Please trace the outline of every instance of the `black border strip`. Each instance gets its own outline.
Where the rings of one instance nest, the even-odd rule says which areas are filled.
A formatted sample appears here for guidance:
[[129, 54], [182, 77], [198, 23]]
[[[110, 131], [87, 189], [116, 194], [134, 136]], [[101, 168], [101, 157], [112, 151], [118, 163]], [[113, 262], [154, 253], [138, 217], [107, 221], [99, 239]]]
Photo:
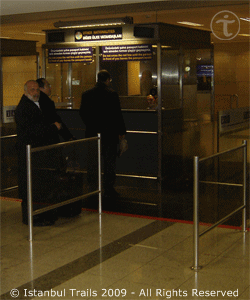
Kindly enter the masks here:
[[[52, 271], [31, 281], [20, 286], [14, 289], [19, 290], [19, 295], [15, 299], [19, 300], [26, 299], [24, 292], [25, 289], [30, 290], [48, 291], [79, 275], [122, 252], [130, 248], [134, 245], [139, 243], [144, 240], [165, 229], [175, 224], [176, 223], [170, 222], [166, 222], [157, 220], [137, 230], [90, 253]], [[11, 290], [1, 295], [1, 300], [14, 300], [11, 296]]]

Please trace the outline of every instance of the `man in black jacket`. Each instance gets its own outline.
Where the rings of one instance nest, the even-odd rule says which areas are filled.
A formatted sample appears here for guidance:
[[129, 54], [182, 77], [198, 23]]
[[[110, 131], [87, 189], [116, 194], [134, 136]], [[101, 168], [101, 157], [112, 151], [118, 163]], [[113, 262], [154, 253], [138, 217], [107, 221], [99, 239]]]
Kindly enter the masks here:
[[[59, 115], [57, 114], [54, 101], [50, 99], [51, 93], [51, 87], [48, 81], [44, 78], [40, 78], [36, 80], [38, 84], [40, 89], [40, 93], [39, 102], [40, 108], [44, 115], [48, 123], [52, 123], [57, 122], [61, 124], [61, 130], [59, 131], [59, 135], [65, 140], [67, 141], [75, 139], [66, 126], [62, 121]], [[57, 140], [51, 141], [52, 144], [55, 143], [59, 142], [59, 137], [57, 134]]]
[[104, 167], [104, 189], [105, 191], [104, 196], [113, 198], [118, 195], [114, 188], [115, 179], [116, 175], [115, 171], [116, 167], [117, 145], [119, 144], [119, 140], [124, 138], [126, 130], [121, 110], [119, 98], [118, 94], [110, 88], [111, 81], [111, 77], [108, 71], [102, 69], [98, 74], [98, 81], [93, 88], [83, 93], [80, 110], [80, 115], [86, 127], [86, 137], [98, 136], [96, 135], [101, 132], [102, 152]]
[[[58, 114], [57, 114], [54, 101], [50, 98], [51, 94], [51, 86], [48, 81], [44, 78], [40, 78], [35, 81], [38, 83], [40, 90], [39, 105], [47, 123], [50, 124], [57, 122], [61, 124], [61, 128], [57, 135], [52, 137], [54, 139], [49, 142], [52, 144], [59, 143], [60, 141], [59, 134], [63, 139], [65, 141], [71, 141], [76, 139], [71, 133]], [[75, 186], [80, 183], [72, 179], [75, 175], [70, 173], [70, 172], [66, 174], [63, 169], [66, 167], [66, 162], [60, 152], [62, 149], [54, 149], [54, 153], [53, 157], [54, 161], [53, 164], [61, 167], [61, 171], [60, 177], [65, 180], [63, 188], [58, 194], [58, 198], [60, 199], [60, 192], [65, 196], [71, 197], [71, 189], [74, 189], [74, 192], [78, 192], [81, 186]], [[81, 213], [82, 202], [78, 201], [71, 204], [69, 204], [57, 209], [58, 215], [66, 216], [70, 217], [75, 216]], [[60, 157], [63, 158], [60, 163]], [[59, 189], [60, 184], [57, 188]]]
[[[41, 146], [50, 145], [54, 140], [58, 139], [58, 133], [62, 127], [60, 123], [56, 121], [49, 123], [46, 119], [40, 108], [39, 103], [40, 91], [38, 83], [33, 80], [29, 80], [24, 86], [24, 93], [15, 111], [15, 118], [17, 129], [17, 140], [18, 162], [18, 176], [19, 196], [22, 200], [22, 209], [23, 223], [28, 224], [27, 207], [27, 180], [26, 157], [26, 145], [31, 145], [32, 148]], [[34, 225], [36, 220], [38, 225], [41, 221], [45, 225], [49, 225], [53, 224], [54, 220], [48, 212], [42, 221], [36, 215], [34, 218]]]

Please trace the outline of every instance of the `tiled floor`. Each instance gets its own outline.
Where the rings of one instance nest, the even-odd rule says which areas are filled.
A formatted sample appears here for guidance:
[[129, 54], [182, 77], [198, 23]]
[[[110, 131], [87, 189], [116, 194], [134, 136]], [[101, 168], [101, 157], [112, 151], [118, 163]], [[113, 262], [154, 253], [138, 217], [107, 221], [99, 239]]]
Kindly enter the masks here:
[[[21, 223], [21, 204], [6, 198], [1, 199], [1, 299], [61, 299], [65, 300], [94, 299], [100, 300], [109, 299], [143, 299], [147, 300], [162, 299], [185, 299], [189, 300], [216, 299], [250, 299], [249, 232], [244, 233], [232, 226], [215, 228], [200, 238], [200, 248], [199, 263], [202, 267], [197, 273], [191, 269], [193, 265], [193, 226], [191, 222], [193, 211], [192, 181], [187, 179], [189, 167], [182, 171], [181, 178], [170, 190], [164, 190], [160, 196], [156, 192], [156, 184], [146, 181], [134, 181], [124, 185], [124, 179], [118, 178], [116, 187], [123, 197], [118, 202], [102, 206], [107, 210], [118, 211], [122, 213], [104, 213], [100, 215], [94, 210], [84, 210], [79, 217], [71, 218], [61, 218], [51, 227], [34, 227], [34, 242], [28, 242], [29, 233], [28, 226]], [[190, 124], [183, 137], [183, 159], [195, 156], [206, 157], [216, 152], [216, 131], [210, 123], [204, 123], [202, 127], [197, 124]], [[243, 139], [249, 137], [248, 133], [241, 132], [234, 136], [220, 139], [220, 150], [241, 145]], [[5, 193], [5, 197], [17, 197], [16, 191]], [[232, 223], [238, 226], [239, 218]], [[137, 214], [132, 216], [127, 213]]]
[[28, 226], [21, 224], [20, 202], [1, 200], [1, 253], [2, 257], [1, 268], [1, 299], [61, 299], [65, 300], [92, 299], [183, 299], [191, 300], [196, 299], [250, 299], [249, 248], [249, 232], [244, 233], [234, 228], [216, 228], [200, 238], [200, 264], [203, 268], [196, 272], [190, 268], [193, 264], [193, 224], [186, 222], [174, 222], [146, 217], [136, 217], [131, 215], [104, 213], [99, 215], [97, 211], [83, 211], [80, 216], [73, 218], [60, 218], [53, 227], [34, 227], [34, 242], [28, 242]]

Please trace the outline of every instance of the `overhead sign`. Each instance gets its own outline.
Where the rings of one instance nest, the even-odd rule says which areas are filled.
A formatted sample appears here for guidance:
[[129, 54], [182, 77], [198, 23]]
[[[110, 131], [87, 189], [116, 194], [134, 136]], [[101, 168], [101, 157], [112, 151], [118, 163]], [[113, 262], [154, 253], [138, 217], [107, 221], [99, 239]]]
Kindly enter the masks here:
[[48, 51], [48, 62], [51, 63], [60, 63], [81, 62], [92, 62], [93, 60], [93, 51], [92, 47], [81, 47], [77, 48], [70, 48], [50, 49]]
[[102, 57], [103, 61], [125, 61], [146, 60], [151, 60], [152, 58], [152, 45], [146, 44], [144, 45], [124, 45], [104, 46], [102, 48]]
[[75, 42], [95, 41], [108, 40], [113, 40], [122, 39], [122, 27], [116, 27], [114, 28], [108, 28], [84, 30], [76, 30], [75, 33]]

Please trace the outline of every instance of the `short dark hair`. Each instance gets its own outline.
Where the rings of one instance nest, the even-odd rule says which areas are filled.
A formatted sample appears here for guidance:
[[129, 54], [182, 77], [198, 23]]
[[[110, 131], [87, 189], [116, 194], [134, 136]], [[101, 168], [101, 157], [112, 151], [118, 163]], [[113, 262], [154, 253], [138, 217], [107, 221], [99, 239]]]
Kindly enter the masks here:
[[98, 82], [106, 82], [106, 80], [111, 78], [111, 77], [110, 73], [106, 70], [102, 70], [98, 72], [97, 78]]
[[36, 80], [37, 84], [38, 82], [39, 88], [44, 88], [45, 80], [45, 78], [40, 78]]

